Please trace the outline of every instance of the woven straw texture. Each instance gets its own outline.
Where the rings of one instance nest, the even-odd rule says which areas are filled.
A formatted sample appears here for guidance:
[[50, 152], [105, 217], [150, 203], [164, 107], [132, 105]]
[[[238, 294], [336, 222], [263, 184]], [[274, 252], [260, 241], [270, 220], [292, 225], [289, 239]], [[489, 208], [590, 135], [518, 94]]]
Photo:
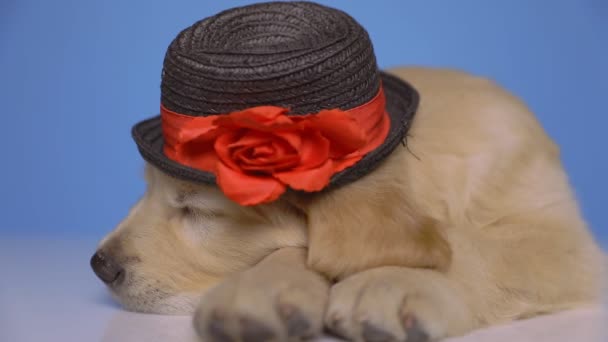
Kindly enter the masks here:
[[378, 91], [379, 81], [376, 62], [368, 35], [352, 18], [342, 12], [310, 3], [266, 3], [229, 10], [199, 22], [181, 32], [171, 44], [165, 59], [162, 86], [162, 102], [165, 107], [176, 112], [194, 115], [225, 113], [257, 105], [272, 104], [279, 106], [290, 106], [293, 113], [310, 113], [329, 108], [351, 108], [370, 100]]

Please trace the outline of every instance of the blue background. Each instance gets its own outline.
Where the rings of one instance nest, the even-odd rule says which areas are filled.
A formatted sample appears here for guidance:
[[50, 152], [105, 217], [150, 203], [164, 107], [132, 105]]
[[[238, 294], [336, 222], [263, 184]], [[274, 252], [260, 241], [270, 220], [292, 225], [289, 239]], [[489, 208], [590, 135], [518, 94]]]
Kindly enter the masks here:
[[[2, 106], [0, 144], [2, 151], [0, 174], [0, 235], [75, 236], [100, 237], [114, 227], [143, 192], [143, 163], [130, 136], [130, 127], [138, 121], [158, 112], [161, 64], [166, 47], [179, 31], [199, 19], [235, 5], [247, 4], [252, 1], [141, 1], [137, 0], [71, 1], [0, 0], [0, 102]], [[605, 212], [608, 168], [607, 118], [608, 4], [607, 0], [415, 1], [320, 1], [347, 11], [368, 29], [381, 67], [409, 64], [456, 67], [494, 79], [523, 99], [537, 115], [546, 129], [562, 148], [564, 162], [586, 217], [598, 238], [608, 247], [608, 216]]]

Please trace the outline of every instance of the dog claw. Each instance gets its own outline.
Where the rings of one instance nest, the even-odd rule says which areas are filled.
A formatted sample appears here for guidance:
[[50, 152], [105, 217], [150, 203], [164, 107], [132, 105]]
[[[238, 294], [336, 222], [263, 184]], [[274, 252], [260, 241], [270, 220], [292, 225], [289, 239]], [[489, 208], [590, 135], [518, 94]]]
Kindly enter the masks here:
[[241, 317], [239, 321], [240, 324], [241, 338], [243, 342], [259, 342], [272, 340], [275, 336], [275, 333], [269, 328], [265, 325], [255, 320], [248, 317]]
[[328, 330], [342, 337], [348, 337], [342, 325], [343, 321], [343, 320], [340, 314], [336, 313], [333, 313], [329, 315], [329, 317], [328, 321], [326, 325], [326, 326]]
[[220, 313], [216, 311], [212, 313], [210, 318], [208, 322], [207, 329], [208, 333], [215, 341], [220, 342], [232, 342], [233, 340], [231, 336], [226, 332], [226, 324], [225, 317]]
[[403, 321], [403, 325], [405, 329], [407, 337], [406, 342], [426, 342], [430, 341], [429, 336], [416, 318], [409, 314], [405, 314]]
[[375, 326], [368, 321], [364, 321], [361, 325], [362, 325], [362, 336], [364, 341], [369, 342], [389, 342], [396, 341], [396, 338], [390, 333], [386, 331]]
[[308, 319], [297, 309], [293, 306], [288, 304], [281, 305], [279, 310], [282, 317], [285, 323], [287, 328], [288, 336], [293, 337], [309, 337], [309, 332], [311, 325]]

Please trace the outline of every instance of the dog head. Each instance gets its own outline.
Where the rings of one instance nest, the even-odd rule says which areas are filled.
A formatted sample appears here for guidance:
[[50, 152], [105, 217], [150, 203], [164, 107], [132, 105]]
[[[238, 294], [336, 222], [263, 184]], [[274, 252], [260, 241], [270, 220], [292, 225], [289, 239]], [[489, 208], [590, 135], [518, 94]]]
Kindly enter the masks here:
[[231, 202], [215, 187], [189, 183], [172, 178], [148, 165], [146, 171], [147, 191], [117, 228], [103, 239], [91, 261], [94, 271], [107, 286], [114, 297], [127, 309], [142, 312], [169, 313], [184, 313], [191, 312], [203, 291], [228, 274], [248, 268], [276, 249], [288, 246], [306, 246], [305, 219], [301, 212], [284, 201], [253, 207], [244, 207]]

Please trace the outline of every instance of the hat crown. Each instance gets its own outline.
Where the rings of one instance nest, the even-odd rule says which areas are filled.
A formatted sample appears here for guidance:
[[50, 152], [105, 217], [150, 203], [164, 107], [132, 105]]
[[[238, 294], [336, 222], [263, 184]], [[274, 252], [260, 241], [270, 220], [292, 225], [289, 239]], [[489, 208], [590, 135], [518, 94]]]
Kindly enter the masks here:
[[187, 115], [200, 116], [227, 113], [254, 106], [272, 105], [290, 108], [293, 114], [312, 113], [331, 108], [350, 109], [367, 102], [375, 96], [379, 89], [379, 73], [372, 45], [367, 32], [351, 17], [342, 11], [309, 2], [269, 2], [231, 9], [197, 22], [180, 33], [169, 46], [164, 61], [161, 89], [161, 103], [169, 110]]

